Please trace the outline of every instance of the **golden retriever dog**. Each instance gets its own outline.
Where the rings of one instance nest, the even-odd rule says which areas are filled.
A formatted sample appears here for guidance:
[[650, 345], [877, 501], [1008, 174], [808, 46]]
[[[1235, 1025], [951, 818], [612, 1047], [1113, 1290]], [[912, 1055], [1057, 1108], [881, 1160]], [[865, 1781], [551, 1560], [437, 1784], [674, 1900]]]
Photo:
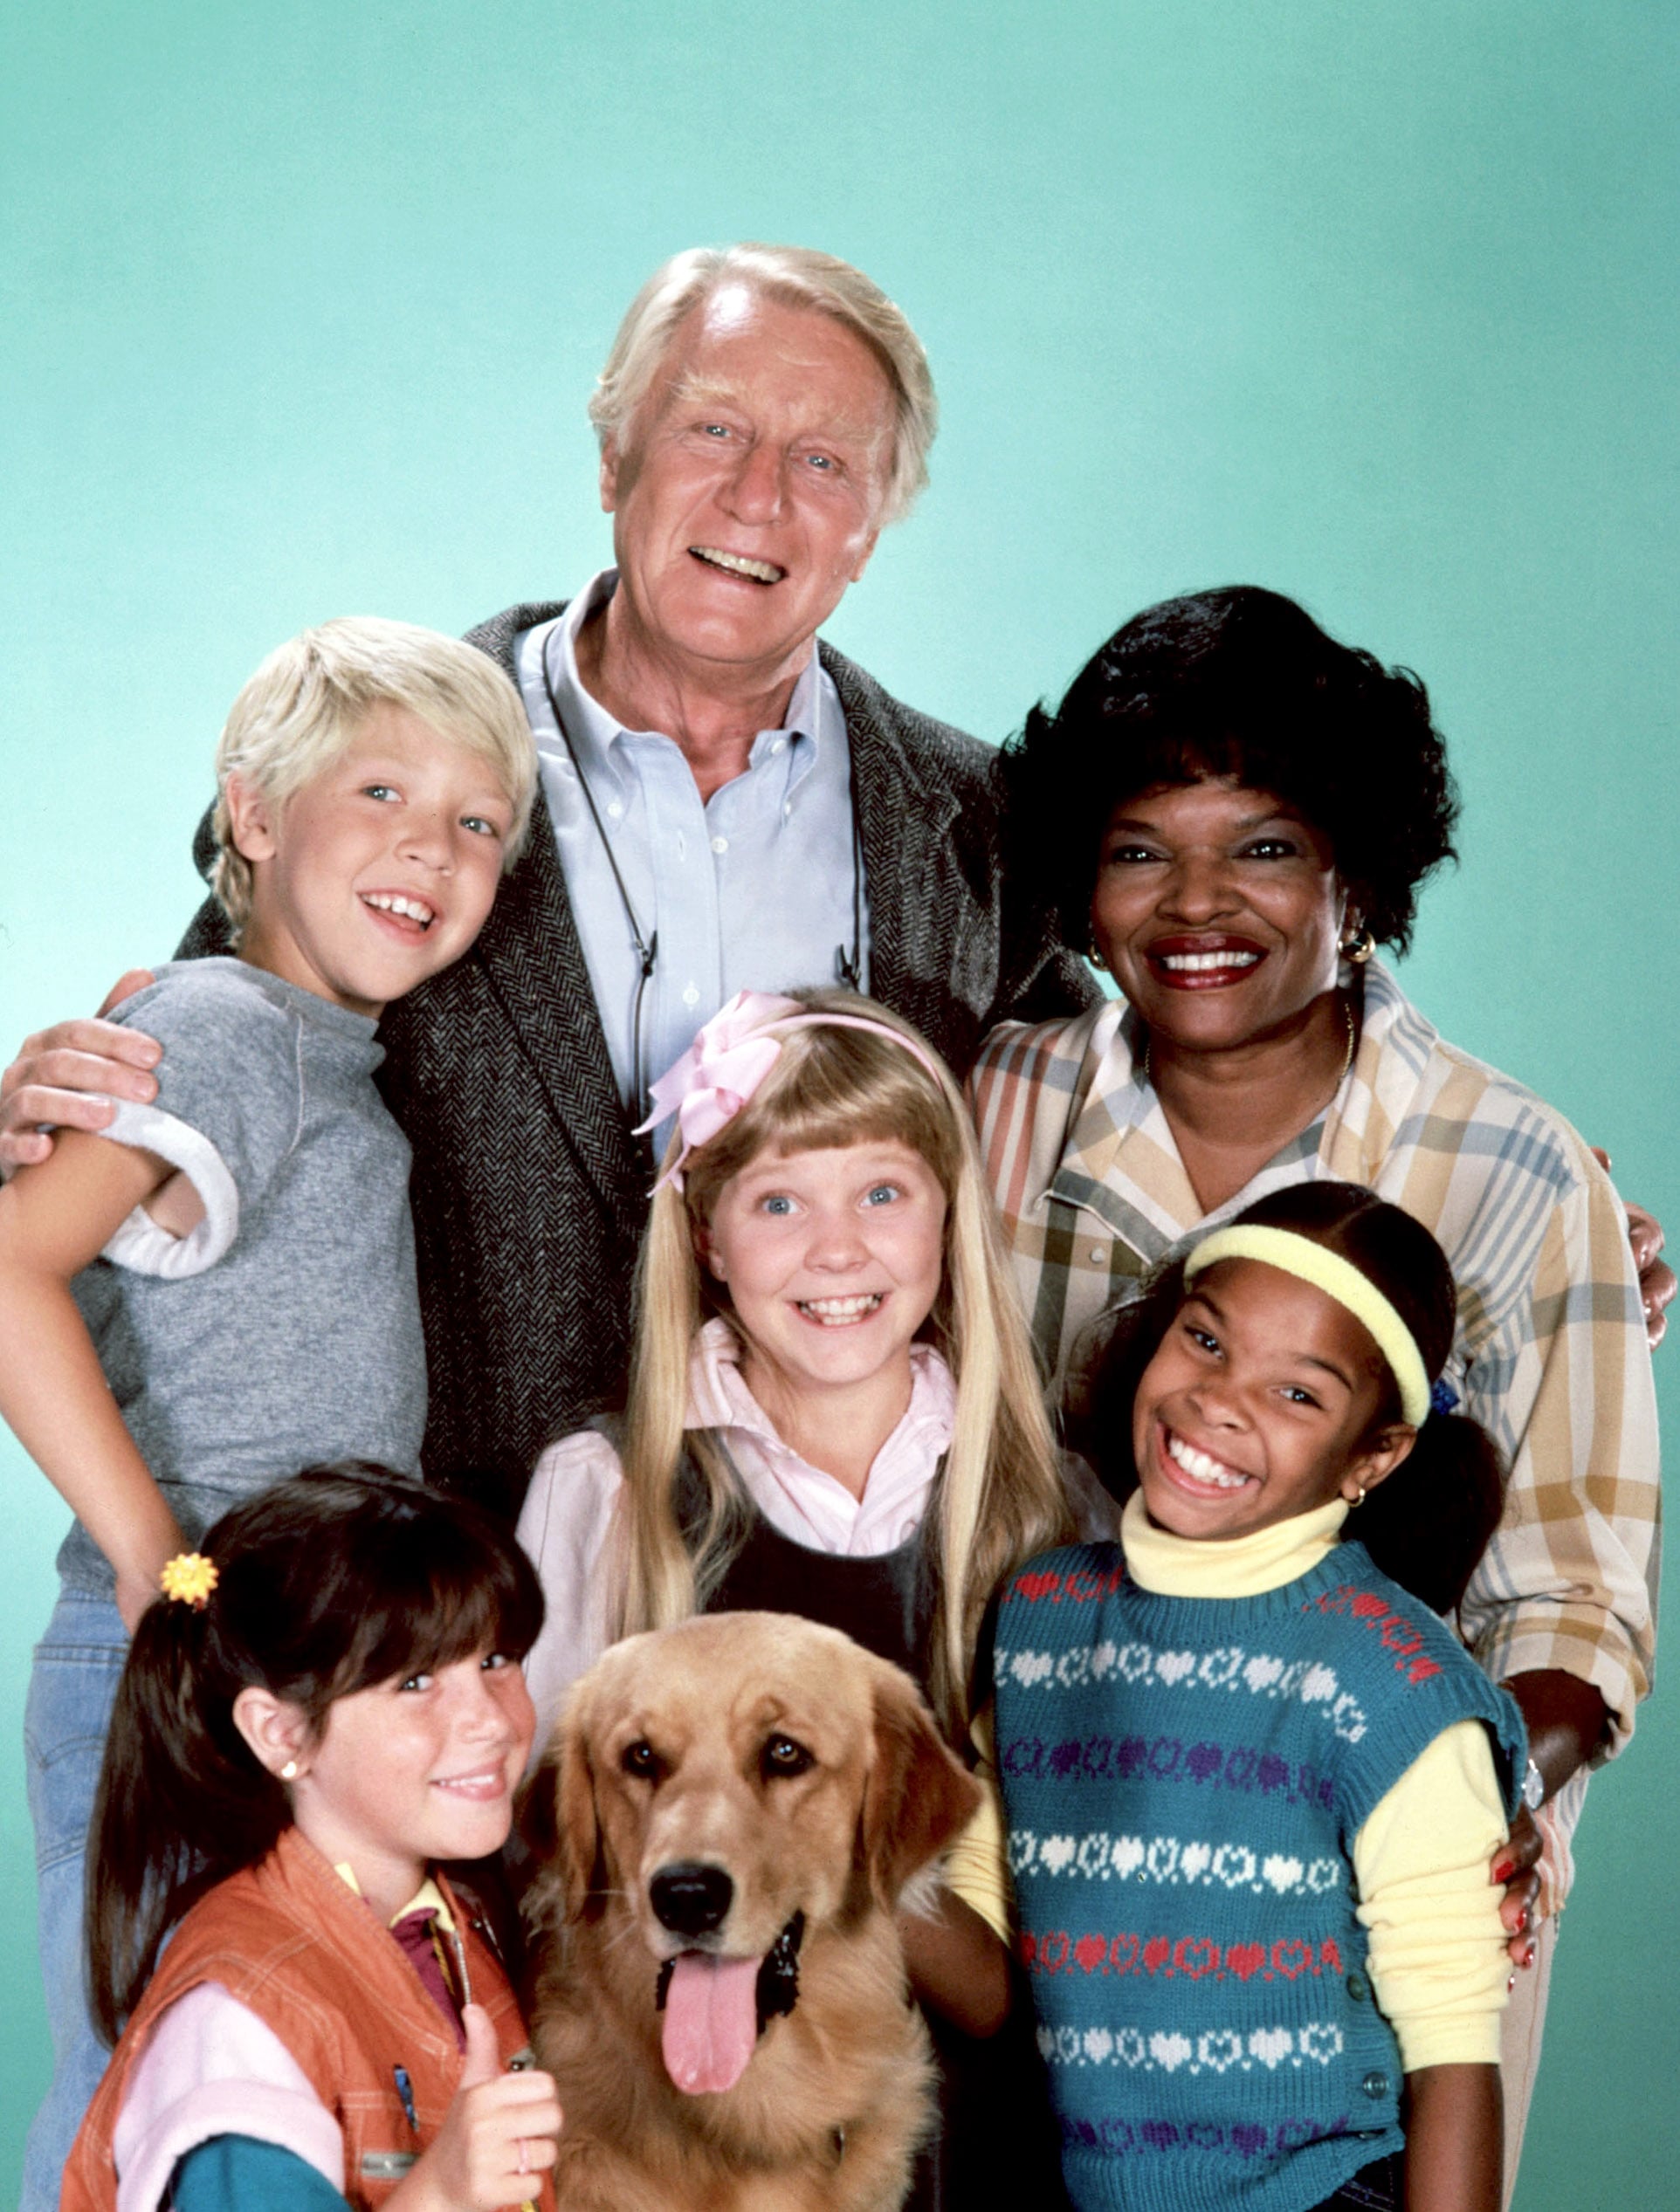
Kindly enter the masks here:
[[929, 2041], [907, 1987], [894, 1913], [906, 1884], [960, 1832], [980, 1801], [979, 1786], [946, 1748], [912, 1681], [840, 1633], [789, 1615], [744, 1612], [705, 1617], [617, 1644], [576, 1686], [527, 1799], [522, 1827], [540, 1865], [527, 1899], [540, 1958], [532, 2028], [538, 2063], [555, 2077], [565, 2117], [554, 2185], [565, 2212], [898, 2212], [933, 2113]]

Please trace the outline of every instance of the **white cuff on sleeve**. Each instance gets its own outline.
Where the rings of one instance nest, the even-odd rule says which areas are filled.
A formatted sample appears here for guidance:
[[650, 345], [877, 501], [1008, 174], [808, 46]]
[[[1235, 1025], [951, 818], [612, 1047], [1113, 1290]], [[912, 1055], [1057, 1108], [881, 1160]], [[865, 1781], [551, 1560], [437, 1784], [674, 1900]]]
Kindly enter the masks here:
[[203, 1133], [155, 1106], [120, 1100], [113, 1123], [98, 1133], [114, 1141], [155, 1153], [187, 1175], [205, 1208], [205, 1217], [182, 1239], [155, 1224], [142, 1206], [136, 1206], [104, 1245], [102, 1256], [134, 1272], [175, 1281], [205, 1271], [223, 1257], [238, 1233], [239, 1206], [238, 1185], [216, 1147]]

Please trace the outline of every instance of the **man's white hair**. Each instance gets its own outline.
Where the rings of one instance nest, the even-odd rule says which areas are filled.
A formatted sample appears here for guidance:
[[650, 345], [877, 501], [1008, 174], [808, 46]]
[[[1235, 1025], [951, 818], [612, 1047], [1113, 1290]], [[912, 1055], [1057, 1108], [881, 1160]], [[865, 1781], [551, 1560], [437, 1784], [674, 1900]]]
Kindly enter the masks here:
[[278, 808], [345, 754], [375, 706], [384, 702], [405, 709], [441, 738], [482, 759], [511, 801], [513, 819], [504, 849], [503, 869], [510, 869], [523, 846], [537, 787], [536, 748], [516, 689], [496, 663], [473, 646], [417, 625], [376, 617], [337, 618], [306, 630], [270, 654], [243, 688], [231, 711], [216, 753], [217, 795], [211, 821], [217, 854], [210, 882], [238, 938], [251, 917], [251, 868], [234, 843], [226, 785], [236, 773]]
[[883, 497], [883, 521], [902, 519], [927, 480], [926, 457], [937, 429], [937, 401], [924, 349], [902, 311], [863, 272], [844, 260], [809, 249], [747, 243], [724, 248], [692, 248], [670, 258], [644, 285], [622, 321], [589, 407], [602, 446], [613, 439], [623, 450], [633, 443], [634, 416], [647, 398], [678, 327], [689, 313], [727, 283], [742, 284], [771, 300], [824, 313], [861, 338], [879, 361], [892, 388], [895, 412], [892, 452]]

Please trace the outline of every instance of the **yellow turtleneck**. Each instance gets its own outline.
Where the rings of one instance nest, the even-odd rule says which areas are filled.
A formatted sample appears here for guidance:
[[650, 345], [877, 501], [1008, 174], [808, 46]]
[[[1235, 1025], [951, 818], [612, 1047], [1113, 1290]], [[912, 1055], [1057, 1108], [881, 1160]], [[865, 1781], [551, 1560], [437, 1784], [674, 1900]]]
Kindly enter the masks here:
[[1350, 1507], [1339, 1497], [1316, 1510], [1229, 1540], [1188, 1540], [1156, 1527], [1147, 1517], [1140, 1491], [1134, 1491], [1121, 1515], [1121, 1535], [1128, 1574], [1145, 1590], [1174, 1597], [1226, 1598], [1255, 1596], [1287, 1584], [1314, 1568], [1337, 1543]]

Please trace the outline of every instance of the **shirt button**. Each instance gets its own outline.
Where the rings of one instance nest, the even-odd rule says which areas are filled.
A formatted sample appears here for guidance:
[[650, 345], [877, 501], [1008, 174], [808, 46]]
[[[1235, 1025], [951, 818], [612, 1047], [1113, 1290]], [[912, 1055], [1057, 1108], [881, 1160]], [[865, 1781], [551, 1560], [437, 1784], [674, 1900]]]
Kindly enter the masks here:
[[792, 802], [786, 802], [781, 809], [784, 819], [789, 818], [792, 812]]
[[773, 741], [770, 750], [773, 756], [779, 756], [785, 748], [785, 739], [777, 738]]
[[711, 848], [715, 855], [724, 855], [728, 849], [728, 839], [720, 835], [711, 840]]
[[1100, 1263], [1104, 1261], [1105, 1254], [1104, 1247], [1091, 1247], [1090, 1257], [1093, 1263]]
[[699, 993], [697, 986], [691, 983], [685, 990], [682, 995], [684, 1004], [691, 1009], [699, 1003]]
[[622, 803], [616, 800], [609, 802], [607, 811], [609, 817], [616, 820], [622, 816], [623, 810]]
[[1390, 2086], [1389, 2078], [1383, 2071], [1373, 2071], [1365, 2076], [1360, 2084], [1361, 2092], [1373, 2100], [1382, 2099], [1389, 2093]]
[[1369, 1984], [1364, 1976], [1356, 1971], [1347, 1974], [1346, 1980], [1346, 1989], [1350, 1998], [1356, 2002], [1364, 2002], [1369, 1997]]

